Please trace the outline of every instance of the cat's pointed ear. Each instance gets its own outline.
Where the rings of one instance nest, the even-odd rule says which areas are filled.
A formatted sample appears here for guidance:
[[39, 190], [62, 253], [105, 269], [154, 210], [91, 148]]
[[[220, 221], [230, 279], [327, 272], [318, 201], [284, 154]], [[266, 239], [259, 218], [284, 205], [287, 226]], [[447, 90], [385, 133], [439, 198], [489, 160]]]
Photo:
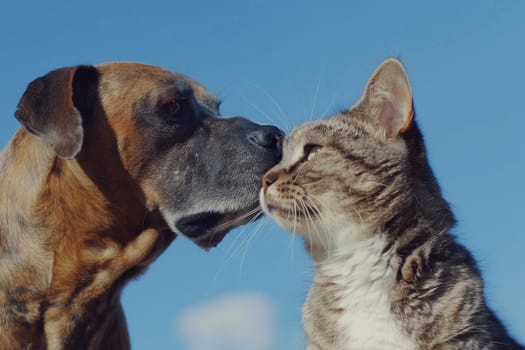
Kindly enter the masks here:
[[371, 121], [373, 126], [377, 128], [379, 133], [387, 139], [393, 139], [409, 127], [413, 119], [412, 94], [410, 85], [407, 74], [400, 61], [396, 59], [390, 58], [381, 63], [372, 75], [368, 82], [359, 104], [365, 114], [364, 117]]

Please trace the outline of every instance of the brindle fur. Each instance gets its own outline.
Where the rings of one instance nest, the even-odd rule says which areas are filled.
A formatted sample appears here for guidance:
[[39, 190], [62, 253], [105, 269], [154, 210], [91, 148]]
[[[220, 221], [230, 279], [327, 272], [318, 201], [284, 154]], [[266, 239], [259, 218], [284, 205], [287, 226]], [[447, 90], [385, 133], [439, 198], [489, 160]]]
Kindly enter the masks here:
[[361, 100], [349, 110], [328, 119], [306, 124], [295, 129], [285, 140], [282, 162], [265, 175], [260, 195], [263, 208], [282, 226], [303, 235], [316, 267], [316, 274], [303, 310], [303, 318], [309, 350], [389, 349], [440, 350], [523, 349], [509, 335], [485, 302], [482, 278], [473, 258], [466, 248], [456, 242], [451, 231], [456, 221], [443, 196], [427, 160], [422, 136], [415, 121], [410, 86], [405, 72], [399, 61], [390, 58], [380, 66], [371, 78]]
[[[6, 350], [37, 349], [130, 349], [129, 338], [119, 295], [126, 282], [140, 274], [182, 231], [176, 224], [181, 217], [214, 209], [216, 223], [224, 222], [220, 230], [195, 223], [191, 238], [205, 249], [218, 243], [227, 230], [252, 218], [257, 201], [257, 187], [263, 173], [278, 160], [278, 129], [259, 126], [241, 118], [217, 118], [218, 100], [190, 78], [152, 66], [130, 63], [110, 63], [97, 66], [83, 66], [58, 69], [30, 83], [15, 113], [23, 125], [0, 155], [0, 347]], [[169, 101], [180, 101], [180, 112], [168, 116], [163, 108]]]

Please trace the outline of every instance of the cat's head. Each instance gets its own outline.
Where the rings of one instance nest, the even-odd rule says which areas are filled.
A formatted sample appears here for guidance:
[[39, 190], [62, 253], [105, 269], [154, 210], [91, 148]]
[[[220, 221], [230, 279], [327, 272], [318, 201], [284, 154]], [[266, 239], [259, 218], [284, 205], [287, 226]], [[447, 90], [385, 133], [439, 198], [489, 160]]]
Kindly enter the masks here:
[[439, 196], [439, 188], [428, 165], [421, 135], [415, 123], [411, 87], [405, 70], [397, 59], [388, 59], [381, 64], [371, 76], [360, 100], [348, 110], [330, 118], [302, 125], [293, 130], [284, 142], [282, 161], [264, 176], [260, 199], [264, 211], [285, 229], [302, 234], [311, 247], [325, 247], [342, 244], [352, 235], [352, 240], [386, 230], [389, 220], [393, 220], [402, 207], [417, 200], [419, 187], [431, 196]]

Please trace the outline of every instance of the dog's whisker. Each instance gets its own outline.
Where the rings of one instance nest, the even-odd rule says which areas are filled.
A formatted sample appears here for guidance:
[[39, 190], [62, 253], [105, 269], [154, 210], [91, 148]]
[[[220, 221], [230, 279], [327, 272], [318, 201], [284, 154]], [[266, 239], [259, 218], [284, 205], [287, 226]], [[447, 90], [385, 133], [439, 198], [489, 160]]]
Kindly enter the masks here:
[[286, 132], [290, 132], [288, 131], [291, 130], [291, 126], [288, 123], [288, 119], [286, 116], [286, 114], [279, 103], [276, 100], [269, 92], [262, 87], [255, 83], [247, 80], [246, 83], [247, 83], [251, 85], [260, 91], [267, 97], [268, 97], [277, 109], [284, 124]]
[[268, 222], [268, 220], [261, 220], [253, 232], [249, 234], [249, 238], [246, 242], [244, 249], [244, 251], [241, 257], [240, 267], [239, 265], [240, 272], [242, 272], [243, 267], [245, 258], [249, 248], [250, 244], [254, 239], [257, 234], [265, 227]]
[[[237, 256], [244, 246], [247, 239], [249, 239], [249, 235], [246, 233], [246, 229], [242, 229], [238, 234], [234, 241], [231, 245], [229, 251], [230, 251], [227, 255], [222, 264], [218, 267], [214, 276], [214, 284], [216, 284], [218, 280], [219, 276], [222, 272], [233, 260]], [[240, 244], [235, 246], [239, 239], [241, 239]]]
[[[240, 252], [247, 243], [246, 243], [250, 238], [253, 231], [250, 230], [250, 224], [257, 220], [261, 216], [265, 213], [261, 211], [255, 215], [240, 231], [230, 246], [230, 247], [226, 253], [227, 256], [224, 262], [218, 269], [215, 275], [214, 280], [216, 282], [220, 273], [224, 268], [230, 264], [233, 260]], [[238, 239], [242, 239], [240, 243], [237, 246]]]
[[268, 114], [263, 111], [262, 109], [252, 102], [247, 98], [245, 96], [241, 96], [242, 99], [259, 113], [264, 117], [271, 123], [275, 125], [278, 125], [274, 119]]
[[[262, 215], [264, 214], [260, 206], [257, 206], [257, 207], [253, 209], [248, 212], [231, 219], [227, 221], [212, 227], [211, 229], [214, 230], [219, 230], [223, 228], [228, 227], [241, 221], [253, 215], [254, 215], [253, 221], [254, 221]], [[252, 221], [252, 219], [249, 220]]]

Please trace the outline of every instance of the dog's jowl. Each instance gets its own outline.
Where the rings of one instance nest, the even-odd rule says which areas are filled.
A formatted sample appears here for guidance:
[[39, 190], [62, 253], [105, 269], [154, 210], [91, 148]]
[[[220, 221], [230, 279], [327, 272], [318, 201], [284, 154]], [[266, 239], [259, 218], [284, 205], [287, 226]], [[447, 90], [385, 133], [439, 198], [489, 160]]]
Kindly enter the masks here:
[[30, 83], [14, 114], [23, 125], [0, 155], [0, 337], [2, 349], [129, 349], [129, 343], [126, 325], [119, 298], [121, 290], [127, 281], [138, 274], [168, 246], [177, 235], [185, 235], [203, 248], [215, 246], [232, 227], [248, 222], [256, 215], [258, 186], [262, 175], [280, 159], [282, 133], [275, 127], [258, 125], [243, 118], [218, 118], [218, 100], [193, 80], [157, 67], [131, 63], [109, 63], [96, 66], [83, 66], [58, 69]]

